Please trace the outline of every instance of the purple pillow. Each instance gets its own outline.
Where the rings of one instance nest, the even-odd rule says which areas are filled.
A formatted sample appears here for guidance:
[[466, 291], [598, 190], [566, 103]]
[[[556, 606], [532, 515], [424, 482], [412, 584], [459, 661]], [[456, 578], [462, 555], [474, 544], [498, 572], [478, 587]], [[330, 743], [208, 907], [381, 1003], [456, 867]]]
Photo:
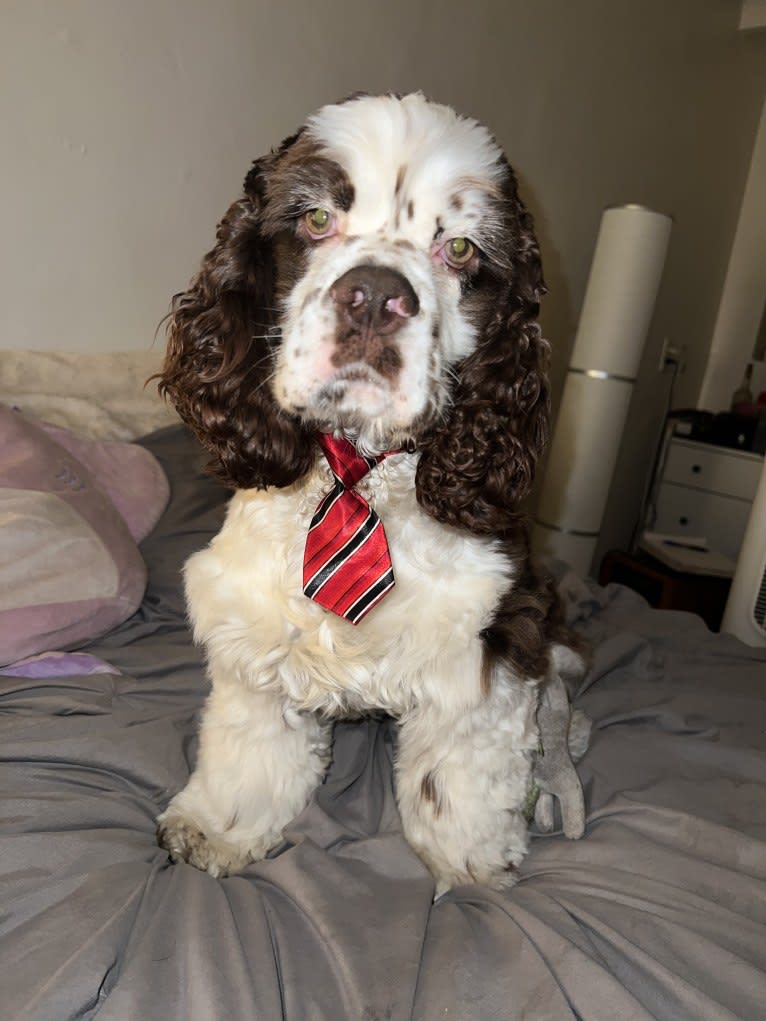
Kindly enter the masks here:
[[109, 498], [124, 520], [134, 540], [139, 543], [151, 532], [168, 504], [170, 489], [166, 475], [156, 458], [146, 449], [137, 444], [115, 441], [97, 441], [80, 436], [62, 427], [40, 422], [39, 424], [51, 438], [67, 450], [88, 469], [99, 487]]
[[[78, 646], [106, 632], [130, 616], [140, 604], [146, 584], [146, 567], [126, 522], [88, 467], [42, 428], [11, 409], [0, 405], [0, 650], [0, 665], [42, 652]], [[146, 526], [147, 517], [132, 523], [139, 534]], [[132, 446], [127, 444], [109, 444], [110, 448]], [[122, 492], [131, 490], [129, 480]]]

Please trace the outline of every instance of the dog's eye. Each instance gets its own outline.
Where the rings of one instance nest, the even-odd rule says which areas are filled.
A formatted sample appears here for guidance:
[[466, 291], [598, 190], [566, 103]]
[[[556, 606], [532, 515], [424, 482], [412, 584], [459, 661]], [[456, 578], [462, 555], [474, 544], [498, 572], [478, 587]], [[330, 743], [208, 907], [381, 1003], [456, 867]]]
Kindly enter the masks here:
[[310, 235], [315, 238], [326, 236], [331, 232], [334, 224], [334, 218], [332, 214], [328, 209], [319, 207], [311, 210], [305, 214], [304, 219]]
[[465, 237], [458, 237], [450, 240], [444, 245], [442, 250], [446, 261], [454, 267], [459, 268], [466, 266], [471, 260], [475, 251], [474, 245]]

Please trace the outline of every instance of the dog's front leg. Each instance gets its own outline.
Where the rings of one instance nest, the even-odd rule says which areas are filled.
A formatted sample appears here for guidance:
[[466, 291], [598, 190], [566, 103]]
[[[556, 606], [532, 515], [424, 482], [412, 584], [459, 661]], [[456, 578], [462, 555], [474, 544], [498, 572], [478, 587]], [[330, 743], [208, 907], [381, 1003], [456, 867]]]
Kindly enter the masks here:
[[262, 858], [281, 839], [283, 827], [305, 807], [314, 788], [321, 782], [329, 762], [331, 728], [311, 714], [299, 713], [287, 707], [284, 700], [272, 692], [250, 691], [238, 681], [215, 681], [205, 708], [201, 726], [198, 761], [189, 782], [158, 818], [158, 838], [174, 861], [185, 861], [218, 877], [239, 870], [251, 861]]
[[445, 697], [421, 704], [401, 721], [396, 771], [398, 800], [405, 836], [435, 876], [436, 897], [457, 884], [479, 882], [499, 888], [513, 885], [517, 867], [527, 850], [527, 825], [523, 810], [531, 785], [532, 754], [537, 745], [536, 708], [536, 683], [497, 675], [489, 694], [477, 697], [473, 706], [458, 706]]

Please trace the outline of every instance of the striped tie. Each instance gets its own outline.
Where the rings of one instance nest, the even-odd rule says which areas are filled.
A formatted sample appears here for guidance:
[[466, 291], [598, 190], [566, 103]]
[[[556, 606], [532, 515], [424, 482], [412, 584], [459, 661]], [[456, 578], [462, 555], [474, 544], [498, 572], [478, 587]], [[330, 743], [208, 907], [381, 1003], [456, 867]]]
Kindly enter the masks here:
[[356, 624], [388, 593], [395, 583], [387, 541], [382, 523], [377, 515], [353, 488], [374, 466], [396, 450], [373, 457], [361, 457], [349, 441], [326, 434], [320, 434], [318, 438], [335, 479], [334, 487], [321, 501], [311, 521], [304, 554], [303, 590], [306, 595], [330, 611]]

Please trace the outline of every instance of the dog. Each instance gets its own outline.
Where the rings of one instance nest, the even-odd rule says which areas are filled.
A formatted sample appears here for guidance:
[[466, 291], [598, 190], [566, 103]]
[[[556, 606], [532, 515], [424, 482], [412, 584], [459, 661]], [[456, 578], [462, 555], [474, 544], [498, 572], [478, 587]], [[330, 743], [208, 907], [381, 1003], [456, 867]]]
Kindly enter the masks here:
[[[189, 289], [173, 299], [160, 389], [212, 455], [210, 470], [234, 489], [221, 533], [185, 567], [186, 595], [196, 641], [204, 645], [212, 688], [202, 716], [198, 760], [188, 783], [158, 818], [159, 840], [172, 857], [221, 877], [267, 855], [322, 781], [330, 763], [333, 720], [383, 711], [399, 721], [394, 783], [405, 837], [433, 874], [437, 896], [462, 882], [512, 886], [527, 848], [526, 806], [538, 742], [536, 715], [540, 688], [554, 673], [583, 667], [564, 624], [552, 582], [532, 564], [521, 505], [549, 433], [548, 346], [536, 320], [544, 286], [537, 240], [507, 159], [487, 128], [417, 94], [354, 97], [318, 110], [297, 133], [254, 164]], [[342, 575], [361, 550], [367, 557], [349, 580]]]

